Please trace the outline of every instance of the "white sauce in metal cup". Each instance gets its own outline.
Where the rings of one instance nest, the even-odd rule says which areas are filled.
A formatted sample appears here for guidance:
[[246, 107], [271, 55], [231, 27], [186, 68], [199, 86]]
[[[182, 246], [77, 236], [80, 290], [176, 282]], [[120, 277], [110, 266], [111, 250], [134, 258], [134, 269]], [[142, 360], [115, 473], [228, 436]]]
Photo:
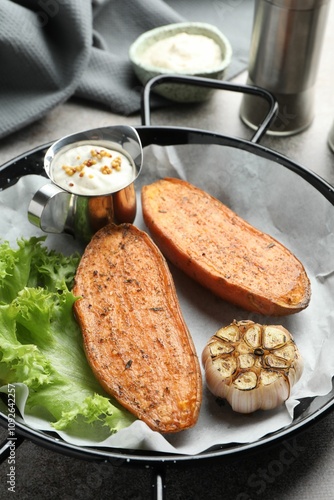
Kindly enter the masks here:
[[69, 192], [79, 195], [85, 195], [98, 196], [116, 192], [124, 188], [133, 182], [134, 178], [134, 167], [129, 158], [119, 151], [91, 144], [85, 144], [73, 147], [57, 154], [52, 163], [52, 169], [51, 173], [53, 181], [60, 187]]

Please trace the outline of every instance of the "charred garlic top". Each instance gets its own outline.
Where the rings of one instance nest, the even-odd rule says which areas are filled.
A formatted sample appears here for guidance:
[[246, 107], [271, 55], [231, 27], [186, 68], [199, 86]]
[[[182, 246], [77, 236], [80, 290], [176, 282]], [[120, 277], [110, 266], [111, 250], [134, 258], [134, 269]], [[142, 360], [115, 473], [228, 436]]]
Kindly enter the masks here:
[[249, 413], [259, 409], [266, 410], [272, 409], [283, 403], [290, 396], [290, 388], [300, 379], [303, 369], [303, 361], [291, 335], [287, 329], [279, 325], [262, 325], [249, 321], [234, 321], [233, 323], [218, 330], [215, 335], [211, 337], [202, 353], [202, 360], [208, 387], [213, 394], [228, 401], [234, 410], [243, 413]]

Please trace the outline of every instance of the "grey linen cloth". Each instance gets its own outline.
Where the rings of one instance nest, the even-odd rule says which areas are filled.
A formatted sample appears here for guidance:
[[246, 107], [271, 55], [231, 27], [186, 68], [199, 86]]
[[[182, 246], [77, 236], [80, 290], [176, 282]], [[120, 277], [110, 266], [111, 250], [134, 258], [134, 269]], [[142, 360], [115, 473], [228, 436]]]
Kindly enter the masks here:
[[[135, 76], [128, 55], [130, 44], [142, 33], [157, 26], [186, 20], [208, 22], [215, 25], [223, 31], [232, 44], [233, 56], [226, 78], [231, 78], [246, 68], [251, 34], [254, 0], [146, 0], [0, 0], [0, 139], [42, 117], [53, 108], [72, 97], [83, 98], [107, 107], [111, 112], [122, 115], [129, 115], [139, 111], [142, 86]], [[166, 100], [152, 95], [151, 106], [169, 104]]]
[[128, 50], [131, 43], [143, 32], [158, 26], [185, 20], [162, 0], [1, 0], [0, 5], [0, 138], [5, 136], [29, 124], [45, 115], [51, 109], [73, 96], [89, 99], [109, 107], [111, 112], [128, 115], [139, 110], [141, 86], [135, 77], [128, 59]]

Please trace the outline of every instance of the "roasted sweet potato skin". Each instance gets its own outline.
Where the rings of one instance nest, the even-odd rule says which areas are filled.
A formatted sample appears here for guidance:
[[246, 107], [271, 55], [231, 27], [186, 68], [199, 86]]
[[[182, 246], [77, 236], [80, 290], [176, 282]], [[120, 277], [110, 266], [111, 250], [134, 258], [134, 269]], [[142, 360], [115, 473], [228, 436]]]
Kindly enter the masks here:
[[287, 248], [270, 236], [256, 229], [219, 201], [200, 189], [183, 180], [171, 178], [164, 178], [142, 188], [142, 208], [144, 220], [153, 239], [157, 244], [165, 257], [191, 277], [220, 297], [244, 309], [265, 315], [278, 316], [299, 312], [308, 306], [311, 297], [310, 282], [303, 265]]
[[86, 355], [96, 377], [107, 392], [118, 400], [122, 405], [156, 431], [163, 433], [177, 432], [192, 427], [197, 421], [202, 398], [202, 378], [198, 359], [193, 342], [181, 312], [174, 284], [167, 263], [159, 250], [148, 235], [131, 224], [106, 226], [96, 233], [86, 248], [77, 271], [73, 291], [79, 297], [74, 306], [75, 315], [81, 327]]

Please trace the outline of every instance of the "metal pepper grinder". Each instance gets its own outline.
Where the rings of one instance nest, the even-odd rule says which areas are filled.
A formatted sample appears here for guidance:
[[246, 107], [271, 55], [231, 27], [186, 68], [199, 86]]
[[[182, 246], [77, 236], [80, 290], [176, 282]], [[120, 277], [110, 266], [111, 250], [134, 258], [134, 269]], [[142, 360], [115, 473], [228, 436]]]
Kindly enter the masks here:
[[[310, 125], [314, 116], [314, 89], [330, 2], [330, 0], [255, 0], [255, 6], [248, 72], [248, 79], [247, 83], [264, 88], [272, 93], [278, 101], [279, 109], [277, 117], [269, 129], [268, 134], [286, 136], [300, 132]], [[245, 95], [242, 100], [240, 112], [241, 119], [249, 126], [254, 129], [258, 127], [266, 113], [267, 105], [262, 99], [249, 95]]]

